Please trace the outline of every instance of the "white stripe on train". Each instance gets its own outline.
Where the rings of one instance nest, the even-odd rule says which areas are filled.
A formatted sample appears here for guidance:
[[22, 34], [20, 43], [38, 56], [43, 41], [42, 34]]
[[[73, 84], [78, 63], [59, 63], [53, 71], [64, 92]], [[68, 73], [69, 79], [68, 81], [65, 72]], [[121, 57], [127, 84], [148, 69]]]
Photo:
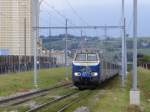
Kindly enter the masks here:
[[99, 61], [93, 62], [79, 62], [73, 61], [73, 65], [78, 66], [97, 66], [97, 65], [101, 63]]

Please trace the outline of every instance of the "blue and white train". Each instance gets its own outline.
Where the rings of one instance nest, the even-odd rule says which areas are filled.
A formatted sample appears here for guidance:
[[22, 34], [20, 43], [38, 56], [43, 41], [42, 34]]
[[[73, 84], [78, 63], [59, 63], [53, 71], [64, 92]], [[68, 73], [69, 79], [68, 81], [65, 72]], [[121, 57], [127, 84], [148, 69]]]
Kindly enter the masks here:
[[72, 78], [74, 85], [78, 87], [80, 89], [87, 87], [95, 87], [100, 84], [100, 83], [105, 81], [113, 77], [119, 73], [120, 68], [117, 64], [113, 63], [110, 63], [105, 60], [99, 53], [95, 52], [79, 52], [78, 54], [77, 52], [73, 61], [72, 68]]

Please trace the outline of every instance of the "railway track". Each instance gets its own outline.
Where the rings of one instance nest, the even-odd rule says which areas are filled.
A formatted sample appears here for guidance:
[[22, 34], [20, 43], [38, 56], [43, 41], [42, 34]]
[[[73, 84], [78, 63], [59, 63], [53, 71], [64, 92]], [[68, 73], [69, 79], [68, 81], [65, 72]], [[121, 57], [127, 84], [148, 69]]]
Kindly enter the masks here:
[[50, 101], [40, 105], [25, 112], [35, 112], [47, 107], [48, 106], [53, 105], [51, 104], [57, 103], [57, 102], [72, 96], [78, 94], [80, 92], [74, 92], [70, 93], [59, 98], [53, 99], [55, 100], [50, 100]]
[[81, 97], [79, 97], [75, 99], [74, 99], [67, 103], [56, 112], [63, 112], [73, 105], [74, 104], [79, 102], [84, 99], [90, 95], [90, 93], [87, 93], [87, 94]]
[[36, 91], [21, 95], [9, 98], [8, 98], [1, 100], [0, 101], [0, 107], [4, 107], [17, 105], [28, 101], [38, 97], [43, 96], [47, 94], [49, 94], [47, 93], [55, 89], [63, 87], [72, 86], [74, 85], [71, 83], [65, 83], [67, 84], [57, 85], [55, 86], [50, 88], [44, 89], [43, 89]]
[[[80, 92], [82, 91], [75, 91], [77, 92], [73, 92], [66, 95], [62, 96], [59, 98], [52, 100], [49, 101], [38, 106], [27, 111], [25, 112], [38, 112], [36, 111], [42, 112], [40, 110], [48, 108], [48, 107], [53, 105], [54, 104], [58, 103], [63, 100], [68, 99], [69, 101], [69, 99], [71, 100], [66, 103], [61, 107], [60, 108], [60, 109], [55, 112], [63, 112], [74, 104], [82, 100], [87, 97], [90, 93], [88, 90], [88, 92], [86, 91], [82, 92], [84, 91]], [[78, 97], [72, 98], [73, 96], [77, 95], [78, 95]], [[87, 93], [81, 96], [80, 95], [84, 93]]]

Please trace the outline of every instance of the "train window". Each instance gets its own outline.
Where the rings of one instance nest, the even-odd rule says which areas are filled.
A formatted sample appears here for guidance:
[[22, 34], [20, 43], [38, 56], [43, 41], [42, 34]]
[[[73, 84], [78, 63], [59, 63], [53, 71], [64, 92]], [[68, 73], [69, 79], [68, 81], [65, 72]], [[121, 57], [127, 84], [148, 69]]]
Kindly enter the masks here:
[[97, 61], [97, 54], [87, 54], [87, 61]]
[[76, 59], [74, 60], [79, 61], [86, 61], [86, 54], [77, 54], [76, 57]]

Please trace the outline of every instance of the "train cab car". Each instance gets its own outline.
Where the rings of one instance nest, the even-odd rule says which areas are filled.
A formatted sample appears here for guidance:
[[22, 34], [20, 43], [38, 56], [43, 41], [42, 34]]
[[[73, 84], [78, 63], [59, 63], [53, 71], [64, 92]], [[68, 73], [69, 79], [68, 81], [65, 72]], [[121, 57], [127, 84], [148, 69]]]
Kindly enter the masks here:
[[79, 87], [79, 89], [84, 87], [95, 86], [99, 84], [100, 74], [101, 76], [100, 71], [101, 71], [100, 68], [100, 61], [98, 53], [76, 53], [74, 60], [72, 64], [72, 79], [74, 83], [75, 86]]

